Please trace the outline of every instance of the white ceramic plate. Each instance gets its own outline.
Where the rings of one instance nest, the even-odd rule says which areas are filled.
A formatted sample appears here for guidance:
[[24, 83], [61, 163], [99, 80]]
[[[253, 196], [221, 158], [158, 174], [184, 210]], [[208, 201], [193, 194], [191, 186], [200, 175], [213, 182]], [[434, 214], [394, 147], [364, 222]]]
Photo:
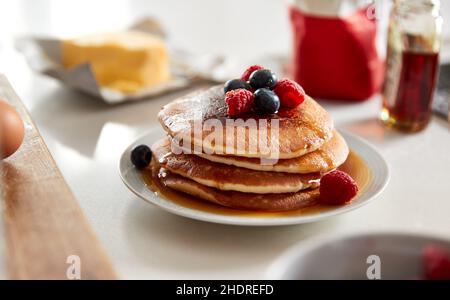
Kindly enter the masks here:
[[[410, 233], [377, 233], [373, 232], [364, 234], [356, 234], [337, 237], [320, 237], [294, 245], [278, 258], [267, 270], [266, 279], [300, 280], [321, 279], [325, 280], [340, 279], [423, 279], [423, 250], [428, 246], [436, 247], [445, 251], [450, 251], [450, 241], [441, 237]], [[374, 268], [378, 268], [377, 272]]]
[[381, 155], [375, 148], [356, 136], [346, 133], [342, 133], [350, 148], [363, 159], [372, 173], [369, 181], [363, 192], [358, 195], [350, 204], [319, 212], [313, 214], [289, 215], [278, 214], [275, 216], [269, 216], [262, 214], [248, 215], [244, 214], [226, 215], [187, 207], [156, 195], [148, 188], [143, 180], [139, 171], [135, 169], [130, 160], [130, 153], [133, 147], [140, 144], [151, 145], [166, 134], [158, 127], [156, 127], [147, 134], [143, 136], [125, 150], [120, 159], [119, 170], [122, 180], [129, 189], [138, 196], [146, 201], [154, 204], [165, 210], [178, 215], [198, 220], [217, 223], [237, 225], [254, 226], [265, 226], [286, 225], [306, 223], [322, 220], [326, 218], [347, 212], [366, 204], [380, 194], [387, 184], [389, 179], [389, 170], [386, 162]]

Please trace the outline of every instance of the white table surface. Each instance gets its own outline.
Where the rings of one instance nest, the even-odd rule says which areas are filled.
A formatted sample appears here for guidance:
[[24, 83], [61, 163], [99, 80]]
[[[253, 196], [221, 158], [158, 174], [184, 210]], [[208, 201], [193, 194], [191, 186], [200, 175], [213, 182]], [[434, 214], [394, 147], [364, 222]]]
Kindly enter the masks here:
[[[199, 53], [228, 54], [243, 59], [270, 53], [288, 53], [290, 42], [289, 24], [284, 1], [200, 1], [131, 1], [39, 1], [0, 1], [0, 72], [6, 74], [33, 117], [64, 176], [76, 195], [91, 224], [107, 250], [121, 278], [132, 279], [254, 279], [263, 278], [270, 263], [287, 248], [295, 243], [323, 234], [342, 234], [352, 232], [387, 230], [404, 230], [438, 234], [450, 238], [450, 138], [449, 125], [442, 119], [435, 117], [427, 129], [419, 134], [407, 135], [386, 130], [375, 120], [380, 104], [378, 97], [360, 104], [346, 104], [322, 103], [332, 114], [338, 127], [360, 135], [377, 146], [390, 165], [392, 177], [388, 187], [377, 200], [358, 210], [318, 223], [284, 227], [248, 228], [204, 223], [172, 215], [142, 201], [128, 191], [119, 178], [117, 164], [121, 151], [138, 136], [157, 124], [155, 116], [160, 107], [185, 91], [146, 101], [117, 106], [108, 106], [96, 100], [65, 88], [56, 81], [31, 72], [21, 55], [13, 51], [11, 37], [21, 33], [64, 36], [123, 28], [140, 17], [148, 15], [157, 16], [165, 25], [173, 41], [178, 45]], [[252, 14], [252, 9], [258, 5], [258, 14]]]

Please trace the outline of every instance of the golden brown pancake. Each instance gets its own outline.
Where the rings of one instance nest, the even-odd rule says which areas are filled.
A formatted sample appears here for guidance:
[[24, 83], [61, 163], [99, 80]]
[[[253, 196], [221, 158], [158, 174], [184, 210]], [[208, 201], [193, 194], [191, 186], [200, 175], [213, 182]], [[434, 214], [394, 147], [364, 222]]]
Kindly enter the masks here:
[[[308, 96], [305, 101], [295, 109], [281, 110], [275, 115], [266, 115], [248, 114], [240, 116], [241, 121], [255, 122], [255, 130], [250, 130], [246, 124], [237, 125], [232, 123], [236, 119], [230, 119], [227, 115], [227, 106], [224, 100], [223, 86], [219, 85], [206, 90], [189, 95], [174, 101], [163, 107], [158, 115], [159, 121], [170, 136], [187, 141], [190, 145], [203, 146], [203, 152], [210, 154], [223, 154], [257, 158], [263, 158], [271, 155], [263, 148], [264, 143], [269, 148], [275, 147], [279, 152], [278, 158], [283, 159], [295, 158], [318, 149], [332, 137], [333, 123], [331, 116], [316, 102]], [[223, 137], [222, 143], [214, 140], [205, 142], [206, 138], [219, 130], [213, 127], [207, 129], [204, 124], [210, 122], [213, 118], [221, 128], [220, 132]], [[276, 124], [271, 122], [279, 122], [279, 135], [275, 136], [276, 130], [273, 129]], [[199, 134], [194, 136], [194, 124], [199, 124]], [[258, 122], [265, 122], [269, 126], [264, 126]], [[238, 142], [244, 144], [238, 148]], [[267, 128], [267, 134], [265, 134], [264, 128]], [[259, 142], [261, 134], [261, 144]]]
[[303, 174], [317, 172], [325, 173], [336, 168], [345, 162], [349, 153], [349, 149], [343, 137], [336, 131], [333, 132], [333, 137], [328, 141], [319, 149], [296, 158], [279, 160], [274, 164], [262, 164], [261, 159], [235, 156], [198, 154], [201, 157], [214, 162], [255, 170], [262, 171], [297, 173], [301, 173]]
[[310, 189], [294, 193], [270, 194], [259, 194], [245, 193], [233, 191], [222, 191], [217, 189], [202, 185], [194, 181], [157, 167], [161, 174], [159, 178], [164, 185], [168, 187], [194, 196], [207, 201], [227, 207], [237, 209], [259, 211], [285, 211], [299, 209], [312, 206], [318, 203], [319, 189]]
[[203, 185], [215, 188], [221, 190], [230, 190], [248, 193], [266, 194], [271, 193], [287, 193], [296, 192], [304, 189], [318, 187], [321, 175], [321, 173], [299, 174], [276, 172], [265, 172], [252, 170], [213, 162], [192, 154], [175, 154], [171, 152], [170, 138], [166, 137], [155, 143], [152, 147], [153, 154], [162, 167], [174, 173], [190, 179]]

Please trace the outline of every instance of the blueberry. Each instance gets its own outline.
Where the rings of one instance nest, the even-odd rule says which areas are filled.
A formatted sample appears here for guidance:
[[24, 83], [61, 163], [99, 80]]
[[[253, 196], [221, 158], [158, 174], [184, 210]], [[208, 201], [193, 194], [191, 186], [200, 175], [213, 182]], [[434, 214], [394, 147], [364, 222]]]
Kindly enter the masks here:
[[265, 114], [272, 114], [277, 112], [280, 106], [280, 101], [278, 96], [272, 91], [266, 88], [261, 88], [257, 90], [256, 90], [254, 94], [255, 95], [254, 104], [254, 108], [258, 113]]
[[152, 155], [151, 149], [148, 146], [144, 145], [139, 145], [134, 148], [131, 153], [131, 161], [136, 168], [141, 169], [147, 167], [150, 163]]
[[257, 70], [253, 72], [250, 76], [249, 81], [251, 87], [255, 89], [264, 88], [272, 88], [276, 85], [277, 81], [277, 78], [275, 74], [269, 70], [265, 69], [261, 69], [263, 70]]
[[224, 93], [226, 93], [229, 91], [242, 88], [243, 89], [245, 89], [250, 90], [251, 88], [249, 84], [247, 82], [240, 79], [231, 79], [226, 82], [224, 86]]

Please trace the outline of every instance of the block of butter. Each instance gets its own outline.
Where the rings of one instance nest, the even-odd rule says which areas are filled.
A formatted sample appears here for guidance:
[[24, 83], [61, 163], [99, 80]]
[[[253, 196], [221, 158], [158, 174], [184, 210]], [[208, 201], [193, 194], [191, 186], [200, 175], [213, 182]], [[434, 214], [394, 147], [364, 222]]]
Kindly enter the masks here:
[[122, 32], [93, 35], [62, 41], [62, 60], [64, 67], [69, 68], [85, 63], [89, 63], [99, 85], [105, 87], [125, 93], [132, 93], [144, 88], [167, 82], [170, 78], [168, 51], [163, 41], [156, 36], [147, 33], [135, 31], [126, 31]]

